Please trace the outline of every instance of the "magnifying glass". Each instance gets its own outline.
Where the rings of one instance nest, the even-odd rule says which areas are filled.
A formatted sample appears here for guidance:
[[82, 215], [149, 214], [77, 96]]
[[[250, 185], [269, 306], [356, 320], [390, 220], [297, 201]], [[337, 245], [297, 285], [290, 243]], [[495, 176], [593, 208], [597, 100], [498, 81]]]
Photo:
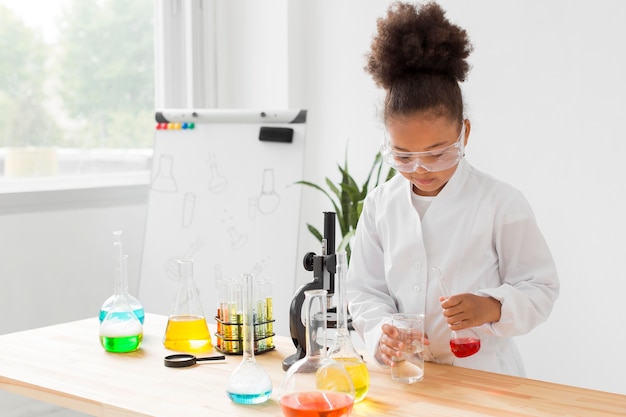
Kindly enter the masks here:
[[164, 365], [167, 367], [171, 367], [176, 368], [194, 366], [196, 362], [203, 361], [209, 361], [224, 360], [226, 356], [222, 355], [205, 357], [198, 358], [193, 355], [189, 354], [175, 354], [164, 357]]

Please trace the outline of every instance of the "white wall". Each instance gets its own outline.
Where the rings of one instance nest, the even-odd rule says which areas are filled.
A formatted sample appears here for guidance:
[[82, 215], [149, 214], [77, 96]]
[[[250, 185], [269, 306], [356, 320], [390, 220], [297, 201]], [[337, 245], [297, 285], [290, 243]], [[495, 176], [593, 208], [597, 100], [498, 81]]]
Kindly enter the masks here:
[[0, 334], [96, 316], [102, 303], [113, 293], [113, 231], [121, 229], [124, 250], [129, 256], [129, 290], [136, 294], [144, 235], [147, 204], [147, 186], [143, 186], [71, 191], [46, 192], [34, 199], [31, 192], [24, 195], [0, 196]]

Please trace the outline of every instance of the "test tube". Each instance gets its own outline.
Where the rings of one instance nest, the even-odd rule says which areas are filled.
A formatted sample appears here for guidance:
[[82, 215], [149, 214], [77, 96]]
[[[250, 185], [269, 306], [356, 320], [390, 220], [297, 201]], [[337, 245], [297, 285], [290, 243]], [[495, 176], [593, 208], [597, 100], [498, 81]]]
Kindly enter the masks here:
[[266, 320], [267, 322], [266, 335], [269, 336], [266, 340], [267, 348], [273, 348], [273, 324], [274, 318], [273, 320], [272, 290], [273, 286], [271, 281], [268, 278], [264, 286], [266, 311]]
[[[217, 294], [216, 309], [217, 335], [222, 335], [223, 331], [222, 320], [223, 320], [222, 313], [222, 305], [224, 297], [223, 290], [224, 292], [223, 286], [224, 284], [222, 279], [218, 276], [215, 281], [216, 285], [215, 286]], [[218, 340], [219, 342], [219, 337]]]
[[258, 340], [257, 347], [260, 352], [266, 349], [266, 343], [265, 339], [266, 335], [266, 314], [264, 279], [260, 277], [255, 283], [255, 295], [256, 301], [257, 319], [257, 323], [255, 328], [256, 332], [256, 339]]

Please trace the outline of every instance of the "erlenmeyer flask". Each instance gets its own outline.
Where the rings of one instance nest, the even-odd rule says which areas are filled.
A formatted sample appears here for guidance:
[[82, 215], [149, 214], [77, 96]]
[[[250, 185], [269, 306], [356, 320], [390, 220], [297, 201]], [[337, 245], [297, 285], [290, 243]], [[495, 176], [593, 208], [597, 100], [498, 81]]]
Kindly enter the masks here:
[[113, 240], [115, 264], [114, 287], [114, 294], [106, 300], [100, 308], [99, 317], [99, 321], [102, 322], [107, 314], [111, 309], [115, 300], [121, 297], [126, 298], [131, 309], [135, 314], [140, 322], [144, 324], [144, 310], [142, 304], [128, 292], [128, 277], [127, 260], [123, 252], [121, 239], [122, 231], [113, 231]]
[[173, 175], [173, 156], [168, 154], [161, 154], [159, 161], [158, 170], [156, 175], [151, 184], [151, 189], [155, 191], [166, 192], [177, 192], [178, 189], [176, 181]]
[[302, 415], [313, 416], [335, 416], [339, 417], [351, 415], [355, 394], [354, 387], [350, 376], [340, 363], [328, 357], [326, 349], [326, 336], [327, 290], [305, 290], [305, 297], [302, 309], [305, 316], [306, 338], [306, 356], [290, 366], [280, 386], [279, 400], [283, 414], [287, 417], [297, 417]]
[[[466, 329], [458, 330], [452, 330], [450, 340], [450, 350], [456, 357], [461, 358], [467, 357], [477, 353], [480, 349], [481, 344], [480, 337], [476, 331], [470, 327]], [[439, 268], [435, 267], [432, 270], [438, 283], [440, 291], [443, 297], [447, 299], [451, 295], [447, 285]]]
[[329, 351], [329, 356], [343, 365], [348, 372], [352, 380], [355, 390], [355, 402], [359, 402], [365, 398], [369, 389], [370, 379], [367, 367], [361, 356], [355, 349], [351, 339], [348, 327], [347, 299], [346, 295], [347, 259], [346, 252], [342, 251], [336, 253], [335, 295], [337, 296], [337, 330], [335, 339]]
[[201, 304], [199, 299], [198, 292], [193, 280], [193, 260], [178, 260], [180, 276], [180, 282], [174, 302], [172, 306], [165, 333], [163, 344], [167, 349], [194, 353], [208, 351], [213, 349], [210, 335]]
[[270, 397], [272, 390], [272, 383], [270, 377], [265, 371], [256, 361], [254, 357], [254, 328], [255, 324], [254, 319], [254, 312], [255, 306], [253, 302], [253, 295], [254, 291], [253, 282], [253, 275], [246, 273], [243, 277], [242, 299], [243, 297], [243, 357], [241, 362], [235, 370], [231, 374], [227, 383], [226, 392], [232, 401], [239, 404], [258, 404], [267, 401]]
[[[141, 344], [143, 336], [143, 326], [129, 305], [128, 300], [124, 295], [114, 295], [113, 300], [109, 307], [107, 312], [100, 324], [99, 333], [100, 342], [102, 346], [106, 351], [118, 353], [131, 352], [137, 350]], [[123, 256], [123, 263], [126, 263], [127, 256]]]

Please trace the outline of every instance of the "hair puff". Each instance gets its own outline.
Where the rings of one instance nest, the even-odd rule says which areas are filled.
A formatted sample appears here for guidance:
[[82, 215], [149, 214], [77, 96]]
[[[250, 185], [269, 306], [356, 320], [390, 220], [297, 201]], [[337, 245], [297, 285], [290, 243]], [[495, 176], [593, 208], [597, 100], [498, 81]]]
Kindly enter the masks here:
[[433, 2], [418, 6], [396, 1], [389, 7], [386, 16], [377, 20], [378, 33], [373, 39], [365, 70], [371, 75], [378, 86], [389, 90], [395, 81], [426, 74], [433, 75], [438, 74], [460, 82], [464, 81], [469, 70], [469, 65], [466, 60], [473, 49], [465, 30], [447, 20], [444, 10], [437, 4]]

